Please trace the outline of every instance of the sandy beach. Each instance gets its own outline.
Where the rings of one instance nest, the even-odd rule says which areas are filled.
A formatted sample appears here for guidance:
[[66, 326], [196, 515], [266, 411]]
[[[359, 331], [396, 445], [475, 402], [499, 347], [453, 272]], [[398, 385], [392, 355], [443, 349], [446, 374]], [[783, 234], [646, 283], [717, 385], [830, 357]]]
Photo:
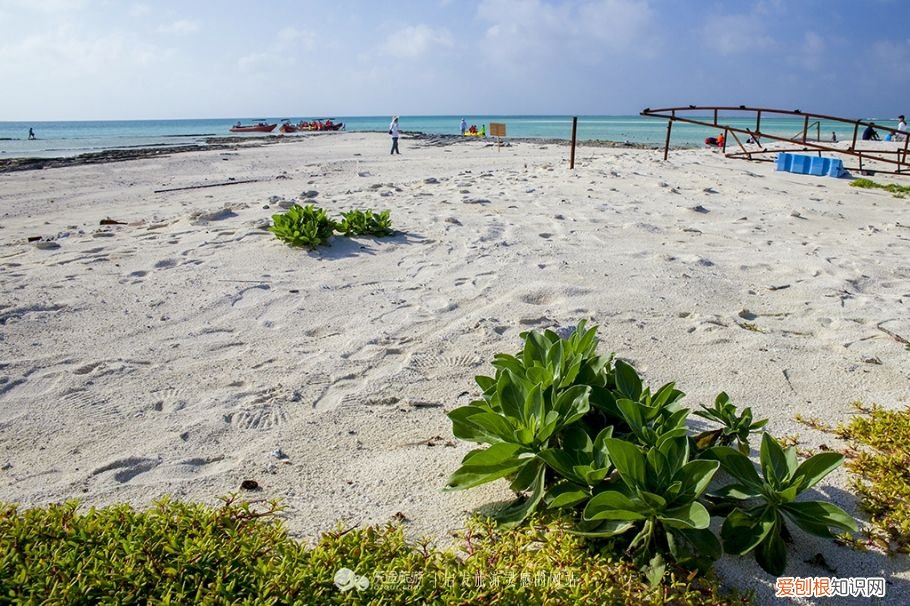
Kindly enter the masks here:
[[[401, 138], [401, 156], [390, 157], [385, 134], [340, 133], [262, 146], [196, 151], [131, 161], [0, 173], [0, 500], [37, 505], [73, 498], [92, 506], [125, 501], [141, 507], [164, 495], [212, 503], [250, 478], [262, 487], [248, 498], [279, 498], [292, 534], [308, 538], [335, 526], [403, 521], [411, 537], [430, 535], [443, 544], [471, 511], [511, 499], [506, 481], [452, 494], [441, 490], [471, 445], [454, 440], [446, 412], [479, 396], [473, 376], [490, 373], [493, 354], [517, 350], [522, 330], [572, 326], [583, 319], [600, 326], [601, 351], [629, 360], [654, 387], [675, 380], [693, 409], [725, 390], [738, 406], [750, 406], [776, 437], [799, 435], [800, 448], [840, 447], [835, 438], [794, 422], [797, 414], [834, 423], [850, 421], [854, 401], [903, 409], [910, 398], [910, 353], [892, 334], [910, 338], [909, 202], [884, 191], [851, 188], [848, 180], [779, 173], [769, 164], [731, 160], [710, 149], [672, 151], [667, 162], [654, 150], [580, 147], [570, 171], [566, 144], [519, 142], [499, 149], [488, 142]], [[295, 201], [317, 204], [336, 216], [349, 209], [391, 210], [396, 236], [384, 239], [335, 237], [331, 246], [311, 252], [289, 248], [267, 231], [271, 216]], [[910, 604], [907, 559], [854, 551], [800, 533], [788, 554], [788, 576], [887, 577], [887, 604]], [[774, 580], [751, 559], [726, 557], [716, 566], [725, 581], [755, 591], [758, 603], [774, 603]], [[813, 491], [859, 516], [845, 470], [839, 469]], [[835, 572], [806, 562], [819, 553]]]

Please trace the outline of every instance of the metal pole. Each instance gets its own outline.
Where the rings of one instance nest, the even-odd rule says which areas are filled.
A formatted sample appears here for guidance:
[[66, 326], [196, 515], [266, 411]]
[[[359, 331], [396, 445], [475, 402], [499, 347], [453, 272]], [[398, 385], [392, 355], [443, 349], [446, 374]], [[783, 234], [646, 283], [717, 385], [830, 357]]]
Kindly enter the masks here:
[[755, 130], [756, 134], [760, 133], [761, 110], [757, 111], [756, 126]]
[[[905, 133], [904, 136], [903, 163], [907, 164], [908, 143], [910, 143], [910, 133]], [[898, 172], [900, 172], [901, 168], [899, 164]]]
[[672, 127], [673, 121], [669, 119], [667, 127], [667, 131], [665, 145], [664, 155], [663, 159], [666, 161], [668, 158], [668, 153]]
[[806, 116], [804, 122], [803, 138], [802, 141], [805, 144], [807, 141], [807, 134], [809, 122], [809, 118], [810, 117]]
[[571, 144], [570, 157], [570, 169], [574, 169], [575, 157], [576, 138], [577, 122], [577, 117], [573, 117], [572, 128]]

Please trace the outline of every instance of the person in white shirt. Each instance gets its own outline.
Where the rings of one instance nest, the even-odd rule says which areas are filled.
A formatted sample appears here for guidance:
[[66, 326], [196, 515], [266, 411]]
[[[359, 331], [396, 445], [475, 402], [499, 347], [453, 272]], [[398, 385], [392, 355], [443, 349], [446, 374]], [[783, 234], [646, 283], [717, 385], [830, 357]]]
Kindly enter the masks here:
[[906, 135], [907, 127], [904, 115], [898, 116], [899, 121], [897, 129], [899, 133], [896, 138], [897, 140], [901, 140], [908, 135]]
[[398, 141], [400, 132], [399, 129], [399, 116], [394, 116], [390, 125], [389, 133], [392, 139], [392, 145], [391, 149], [390, 154], [400, 154], [398, 147]]

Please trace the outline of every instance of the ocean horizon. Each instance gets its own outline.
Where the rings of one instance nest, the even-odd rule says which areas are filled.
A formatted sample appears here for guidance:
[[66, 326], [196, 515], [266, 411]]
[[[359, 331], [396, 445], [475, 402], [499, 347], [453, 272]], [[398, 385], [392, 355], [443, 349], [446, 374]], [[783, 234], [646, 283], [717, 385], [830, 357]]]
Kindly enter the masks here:
[[[246, 124], [262, 121], [279, 124], [286, 119], [294, 123], [315, 118], [295, 116], [252, 116], [246, 117], [158, 120], [68, 121], [18, 121], [0, 122], [0, 158], [47, 157], [69, 157], [81, 154], [119, 149], [204, 145], [208, 139], [227, 136], [262, 137], [263, 133], [239, 134], [230, 132], [230, 127], [239, 121]], [[413, 116], [404, 115], [399, 118], [403, 133], [421, 133], [429, 135], [458, 135], [461, 117], [479, 128], [492, 122], [506, 123], [508, 138], [570, 140], [573, 116], [557, 115], [447, 115]], [[666, 121], [629, 114], [625, 116], [578, 116], [577, 137], [579, 141], [605, 141], [662, 146], [666, 136]], [[347, 132], [387, 132], [391, 116], [318, 116], [319, 119], [331, 118], [336, 122], [343, 122]], [[675, 123], [670, 144], [675, 147], [695, 147], [703, 145], [704, 138], [717, 135], [717, 129], [679, 123]], [[762, 131], [791, 137], [802, 129], [802, 118], [771, 118], [762, 122]], [[833, 131], [842, 139], [851, 135], [853, 131], [842, 123], [823, 124], [819, 125], [822, 138], [828, 139]], [[753, 124], [751, 118], [724, 118], [728, 124], [747, 127]], [[28, 140], [29, 128], [35, 133], [36, 139]], [[284, 136], [307, 136], [307, 133], [295, 133]], [[277, 129], [270, 136], [280, 135]]]

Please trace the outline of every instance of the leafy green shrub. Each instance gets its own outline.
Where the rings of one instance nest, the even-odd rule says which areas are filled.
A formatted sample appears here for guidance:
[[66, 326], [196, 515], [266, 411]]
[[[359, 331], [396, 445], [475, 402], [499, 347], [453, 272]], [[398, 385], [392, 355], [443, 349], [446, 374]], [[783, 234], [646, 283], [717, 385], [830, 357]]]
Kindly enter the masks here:
[[715, 494], [722, 497], [742, 501], [758, 499], [759, 503], [746, 508], [736, 508], [727, 516], [721, 532], [726, 552], [741, 555], [754, 551], [757, 562], [769, 573], [780, 576], [786, 566], [786, 551], [784, 540], [790, 536], [785, 523], [785, 518], [806, 532], [823, 537], [834, 537], [829, 528], [858, 531], [853, 519], [839, 507], [823, 501], [795, 501], [799, 495], [813, 486], [841, 464], [843, 456], [837, 453], [829, 452], [817, 454], [798, 465], [795, 446], [783, 449], [773, 437], [765, 432], [762, 437], [760, 460], [763, 479], [759, 476], [749, 458], [737, 450], [722, 445], [709, 450], [707, 456], [717, 459], [736, 482], [719, 489]]
[[343, 219], [337, 222], [329, 218], [325, 210], [310, 205], [302, 206], [294, 204], [286, 213], [273, 215], [273, 225], [269, 228], [278, 238], [292, 246], [313, 248], [327, 243], [336, 230], [347, 236], [373, 235], [381, 237], [393, 234], [389, 210], [376, 213], [370, 210], [354, 210], [343, 213]]
[[[839, 455], [817, 455], [797, 467], [795, 449], [784, 451], [774, 439], [764, 434], [761, 453], [766, 481], [760, 481], [747, 456], [749, 434], [765, 425], [766, 421], [753, 422], [750, 408], [739, 414], [725, 393], [718, 394], [713, 410], [703, 407], [701, 415], [724, 425], [722, 429], [690, 437], [686, 421], [689, 411], [679, 403], [685, 395], [670, 382], [652, 393], [629, 363], [596, 354], [596, 328], [586, 329], [584, 322], [566, 339], [551, 331], [522, 333], [523, 349], [517, 355], [501, 354], [494, 356], [495, 377], [476, 376], [483, 397], [449, 413], [456, 438], [490, 446], [470, 451], [448, 481], [448, 489], [465, 489], [505, 477], [516, 493], [530, 492], [496, 514], [496, 519], [505, 526], [516, 526], [540, 508], [562, 509], [575, 519], [576, 533], [592, 537], [615, 537], [654, 583], [661, 578], [666, 556], [678, 564], [705, 570], [722, 552], [720, 542], [709, 529], [709, 506], [715, 516], [733, 510], [722, 535], [730, 553], [745, 554], [760, 545], [758, 560], [767, 570], [777, 570], [768, 557], [778, 554], [779, 538], [786, 535], [784, 516], [811, 533], [831, 536], [829, 528], [854, 529], [854, 523], [842, 510], [827, 504], [794, 501], [796, 496], [816, 483], [842, 462]], [[740, 483], [720, 489], [711, 501], [704, 495], [720, 465]], [[744, 497], [762, 500], [760, 505], [745, 509], [733, 509]], [[714, 444], [737, 444], [740, 450]], [[744, 531], [734, 538], [733, 530]]]
[[746, 455], [750, 453], [749, 437], [750, 433], [756, 432], [767, 424], [767, 419], [753, 422], [751, 407], [745, 408], [741, 415], [737, 415], [736, 407], [730, 401], [729, 397], [725, 392], [721, 392], [716, 398], [712, 409], [702, 405], [700, 411], [695, 411], [695, 415], [714, 421], [722, 425], [721, 429], [706, 431], [696, 437], [695, 442], [700, 451], [716, 445], [730, 446], [735, 440], [739, 451]]
[[[583, 325], [566, 340], [551, 331], [526, 333], [523, 351], [517, 356], [497, 354], [492, 364], [498, 369], [494, 378], [479, 375], [475, 380], [484, 391], [482, 399], [449, 412], [454, 435], [462, 440], [491, 445], [489, 449], [476, 449], [465, 457], [460, 468], [450, 478], [448, 487], [453, 490], [469, 488], [504, 477], [511, 477], [511, 488], [517, 492], [531, 489], [531, 497], [499, 512], [497, 519], [504, 524], [515, 525], [531, 515], [544, 497], [545, 460], [537, 456], [556, 441], [560, 429], [581, 419], [589, 410], [590, 386], [576, 385], [576, 380], [585, 378], [601, 383], [606, 381], [604, 374], [608, 360], [592, 355], [596, 343], [594, 329], [586, 332]], [[552, 500], [557, 496], [552, 493], [547, 497]]]
[[849, 441], [850, 447], [846, 452], [846, 467], [851, 473], [851, 487], [860, 496], [860, 508], [870, 515], [870, 527], [864, 531], [869, 542], [890, 553], [910, 553], [910, 445], [910, 409], [888, 410], [879, 406], [865, 407], [859, 403], [853, 404], [860, 414], [854, 416], [848, 424], [840, 424], [835, 428], [813, 424], [826, 431], [835, 433], [841, 438]]
[[[584, 521], [606, 520], [602, 526], [584, 533], [588, 536], [613, 536], [633, 530], [635, 534], [628, 550], [639, 565], [646, 566], [662, 553], [669, 552], [677, 563], [705, 568], [721, 555], [721, 544], [709, 529], [710, 517], [708, 510], [697, 500], [707, 488], [719, 465], [718, 461], [698, 460], [689, 461], [689, 442], [686, 436], [672, 436], [662, 440], [646, 453], [633, 442], [612, 438], [606, 440], [607, 449], [622, 479], [611, 489], [600, 491], [586, 503], [583, 514]], [[661, 557], [656, 562], [661, 575]]]
[[393, 231], [391, 227], [390, 211], [386, 210], [377, 214], [370, 210], [353, 210], [342, 213], [342, 219], [337, 225], [337, 230], [347, 236], [353, 236], [372, 235], [380, 237], [392, 235]]
[[335, 222], [331, 220], [323, 209], [314, 207], [313, 205], [302, 206], [294, 204], [285, 214], [276, 214], [272, 216], [273, 224], [270, 229], [278, 238], [292, 246], [313, 248], [327, 243], [335, 229]]
[[[421, 604], [648, 604], [736, 605], [748, 602], [737, 595], [723, 596], [713, 578], [689, 578], [683, 571], [671, 570], [661, 587], [653, 589], [641, 581], [637, 572], [607, 551], [594, 551], [556, 520], [545, 523], [535, 520], [522, 530], [503, 532], [484, 520], [472, 519], [459, 537], [461, 556], [430, 548], [427, 542], [408, 543], [400, 527], [393, 526], [344, 529], [324, 534], [312, 548], [287, 537], [273, 503], [260, 512], [228, 498], [221, 509], [164, 500], [143, 513], [123, 504], [78, 514], [76, 502], [20, 511], [14, 506], [0, 504], [0, 603], [33, 604], [194, 604], [198, 605]], [[356, 588], [333, 582], [357, 575]]]

